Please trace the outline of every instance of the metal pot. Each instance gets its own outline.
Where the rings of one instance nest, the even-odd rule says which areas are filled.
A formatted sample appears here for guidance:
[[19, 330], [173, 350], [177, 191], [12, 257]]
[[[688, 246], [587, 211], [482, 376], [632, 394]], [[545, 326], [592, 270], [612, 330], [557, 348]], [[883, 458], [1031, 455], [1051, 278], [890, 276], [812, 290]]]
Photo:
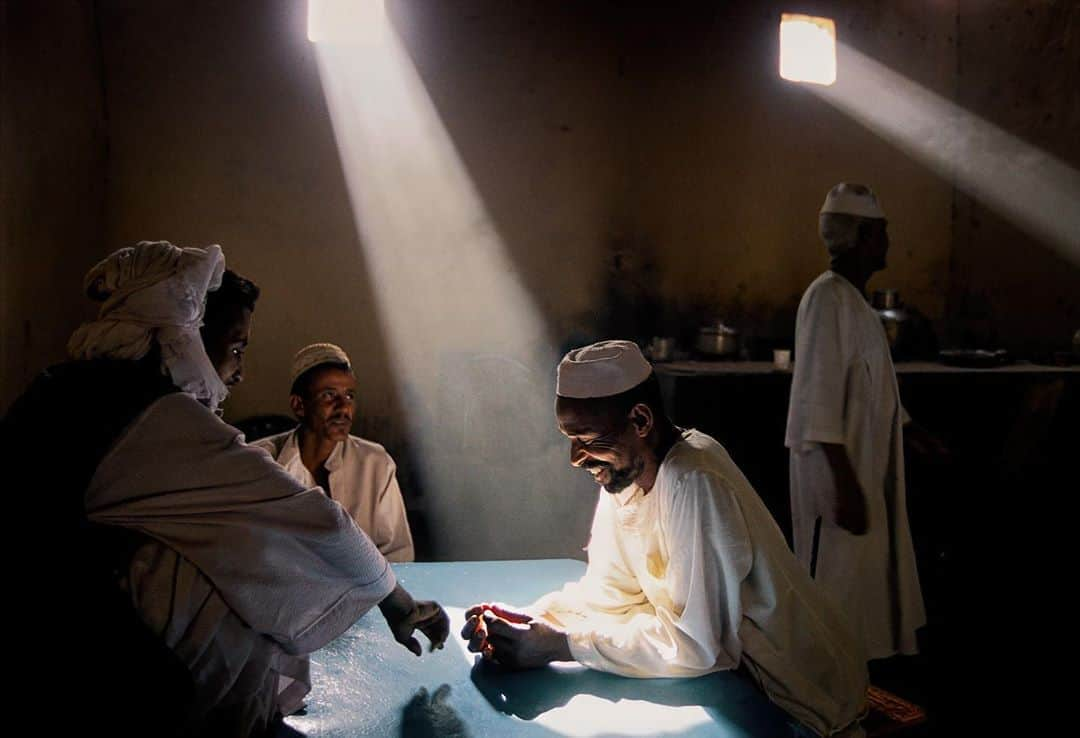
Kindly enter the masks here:
[[876, 290], [872, 299], [872, 304], [881, 320], [890, 349], [894, 354], [894, 359], [897, 358], [895, 354], [898, 345], [903, 346], [910, 330], [909, 321], [910, 316], [908, 311], [901, 301], [898, 291], [894, 289]]
[[653, 362], [664, 362], [671, 361], [674, 357], [676, 342], [674, 337], [668, 337], [654, 336], [647, 346], [645, 352], [648, 358]]
[[716, 357], [737, 355], [738, 349], [738, 331], [721, 322], [700, 326], [695, 344], [696, 349], [700, 354]]

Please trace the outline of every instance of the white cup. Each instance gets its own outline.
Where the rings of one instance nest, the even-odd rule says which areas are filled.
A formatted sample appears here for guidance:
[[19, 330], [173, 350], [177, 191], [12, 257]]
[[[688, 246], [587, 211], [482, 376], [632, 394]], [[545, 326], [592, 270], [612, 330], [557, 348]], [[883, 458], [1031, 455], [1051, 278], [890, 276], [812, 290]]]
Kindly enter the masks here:
[[774, 367], [780, 370], [791, 370], [791, 351], [784, 349], [777, 349], [773, 351]]

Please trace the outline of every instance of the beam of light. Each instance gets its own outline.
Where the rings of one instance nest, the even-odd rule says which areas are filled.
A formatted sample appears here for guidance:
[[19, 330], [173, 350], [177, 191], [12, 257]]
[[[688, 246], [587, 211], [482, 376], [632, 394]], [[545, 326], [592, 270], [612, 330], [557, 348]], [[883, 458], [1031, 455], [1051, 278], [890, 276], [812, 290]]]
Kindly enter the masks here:
[[827, 85], [832, 85], [837, 77], [836, 36], [835, 22], [831, 19], [798, 14], [782, 13], [780, 27], [780, 51], [779, 72], [781, 77], [790, 81]]
[[[464, 330], [469, 343], [493, 352], [528, 345], [544, 335], [544, 326], [534, 305], [519, 281], [496, 230], [408, 56], [387, 19], [381, 0], [333, 0], [331, 6], [345, 5], [350, 11], [323, 15], [352, 24], [335, 32], [354, 43], [321, 43], [316, 45], [320, 72], [366, 258], [374, 270], [373, 280], [381, 298], [381, 316], [395, 345], [398, 360], [406, 364], [428, 365], [434, 349], [448, 345]], [[312, 0], [310, 7], [317, 8], [328, 0]]]
[[308, 4], [307, 31], [308, 40], [314, 42], [352, 43], [362, 37], [365, 25], [374, 14], [383, 12], [381, 3], [361, 0], [310, 0]]
[[1080, 263], [1080, 174], [1066, 164], [917, 84], [843, 43], [837, 45], [840, 71], [838, 82], [830, 87], [808, 87], [810, 91], [872, 131], [953, 182], [957, 188], [989, 207], [1024, 231], [1042, 241], [1073, 263]]
[[614, 702], [594, 695], [580, 694], [574, 696], [564, 705], [547, 711], [536, 717], [534, 722], [562, 735], [577, 738], [592, 738], [596, 736], [649, 736], [682, 735], [694, 728], [716, 722], [702, 706], [675, 706], [634, 699], [620, 699]]
[[[556, 486], [550, 471], [568, 467], [554, 424], [549, 374], [557, 359], [542, 316], [524, 285], [408, 53], [387, 16], [383, 0], [309, 0], [309, 36], [321, 40], [314, 49], [357, 227], [377, 303], [377, 319], [386, 338], [390, 365], [410, 417], [404, 419], [428, 494], [424, 498], [435, 558], [488, 558], [494, 555], [558, 555], [544, 539], [553, 503], [527, 486], [543, 484], [546, 465], [548, 486]], [[529, 520], [530, 543], [510, 551], [514, 529], [507, 521]], [[508, 495], [501, 492], [516, 479], [519, 486]]]

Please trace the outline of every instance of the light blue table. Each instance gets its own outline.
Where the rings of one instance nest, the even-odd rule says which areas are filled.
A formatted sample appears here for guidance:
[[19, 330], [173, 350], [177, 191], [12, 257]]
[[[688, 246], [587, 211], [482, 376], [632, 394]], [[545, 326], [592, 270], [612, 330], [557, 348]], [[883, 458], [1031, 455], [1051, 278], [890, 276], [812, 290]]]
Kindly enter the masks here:
[[[464, 609], [477, 602], [494, 600], [523, 605], [583, 574], [584, 563], [572, 560], [513, 561], [409, 564], [393, 566], [400, 581], [417, 599], [437, 599], [451, 615], [451, 636], [444, 649], [430, 653], [421, 634], [426, 652], [418, 659], [393, 640], [380, 614], [373, 610], [345, 634], [311, 657], [313, 684], [305, 714], [288, 717], [281, 735], [417, 738], [469, 736], [473, 738], [521, 736], [707, 736], [731, 738], [786, 738], [794, 734], [788, 718], [741, 675], [727, 671], [693, 679], [627, 679], [566, 664], [524, 672], [507, 672], [468, 653], [460, 636]], [[441, 709], [425, 710], [413, 699], [421, 687], [431, 695], [443, 685], [450, 685]]]

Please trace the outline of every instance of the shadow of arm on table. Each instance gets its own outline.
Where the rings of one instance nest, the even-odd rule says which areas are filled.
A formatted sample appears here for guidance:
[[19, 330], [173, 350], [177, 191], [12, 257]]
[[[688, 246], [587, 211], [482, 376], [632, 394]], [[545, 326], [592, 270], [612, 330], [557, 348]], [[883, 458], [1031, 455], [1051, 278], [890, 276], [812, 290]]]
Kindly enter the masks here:
[[[450, 685], [444, 683], [429, 695], [426, 688], [421, 687], [402, 710], [400, 738], [472, 738], [464, 722], [448, 701], [451, 690]], [[307, 734], [279, 720], [268, 735], [274, 738], [307, 738]]]
[[785, 736], [791, 734], [791, 718], [771, 702], [750, 679], [734, 671], [717, 672], [699, 677], [674, 679], [666, 678], [647, 679], [629, 678], [593, 670], [577, 665], [564, 667], [560, 666], [521, 671], [511, 671], [495, 663], [478, 658], [470, 673], [470, 679], [491, 706], [500, 712], [531, 721], [550, 710], [565, 706], [577, 695], [589, 695], [615, 703], [621, 700], [633, 700], [674, 707], [699, 706], [716, 722], [741, 729], [747, 736]]

